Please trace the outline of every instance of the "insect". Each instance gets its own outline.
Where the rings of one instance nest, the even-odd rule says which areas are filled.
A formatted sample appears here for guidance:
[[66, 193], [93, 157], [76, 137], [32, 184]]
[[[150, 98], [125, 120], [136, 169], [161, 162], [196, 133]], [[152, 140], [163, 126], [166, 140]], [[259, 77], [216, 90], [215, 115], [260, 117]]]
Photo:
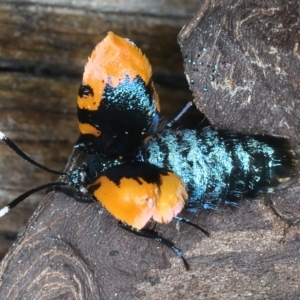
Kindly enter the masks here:
[[105, 156], [125, 156], [138, 149], [142, 144], [146, 140], [157, 130], [159, 123], [159, 112], [160, 110], [159, 99], [152, 80], [152, 68], [147, 58], [131, 41], [120, 37], [109, 31], [107, 37], [97, 45], [85, 67], [82, 83], [79, 89], [77, 103], [78, 111], [79, 129], [81, 134], [76, 147], [83, 150]]
[[41, 165], [30, 158], [1, 132], [0, 139], [24, 159], [42, 169], [65, 177], [65, 181], [46, 184], [28, 191], [0, 210], [0, 217], [36, 191], [49, 188], [59, 189], [67, 194], [71, 186], [74, 199], [93, 199], [100, 202], [118, 221], [122, 228], [141, 236], [157, 240], [172, 249], [183, 261], [187, 270], [189, 266], [182, 252], [170, 241], [164, 238], [154, 231], [145, 228], [148, 221], [153, 220], [159, 223], [167, 223], [174, 219], [192, 226], [209, 235], [207, 231], [189, 220], [178, 216], [184, 208], [193, 212], [203, 209], [212, 209], [224, 204], [234, 205], [241, 198], [254, 196], [263, 192], [267, 193], [286, 186], [291, 182], [297, 162], [297, 158], [287, 139], [268, 136], [248, 136], [215, 131], [210, 127], [200, 130], [187, 130], [159, 129], [159, 102], [151, 77], [151, 68], [149, 62], [137, 47], [127, 40], [118, 37], [109, 32], [107, 37], [97, 46], [86, 66], [77, 102], [79, 125], [81, 135], [75, 147], [89, 153], [89, 162], [86, 168], [79, 168], [66, 173], [54, 171]]
[[[172, 170], [183, 182], [188, 194], [188, 199], [185, 204], [185, 209], [196, 212], [200, 209], [213, 209], [224, 204], [234, 205], [239, 200], [246, 197], [251, 198], [263, 193], [270, 193], [289, 185], [295, 175], [298, 159], [288, 140], [284, 138], [265, 135], [251, 135], [235, 134], [223, 131], [216, 131], [211, 126], [202, 129], [192, 130], [188, 129], [184, 130], [165, 129], [161, 131], [146, 143], [142, 152], [142, 160], [159, 167]], [[121, 163], [118, 159], [105, 160], [101, 157], [92, 155], [86, 171], [90, 181], [94, 181], [105, 169]]]
[[188, 264], [182, 252], [171, 242], [158, 235], [155, 231], [143, 229], [150, 219], [160, 223], [167, 223], [174, 219], [193, 226], [209, 235], [204, 229], [188, 220], [177, 216], [184, 209], [195, 212], [201, 209], [213, 209], [223, 204], [234, 205], [239, 200], [245, 197], [251, 197], [261, 193], [268, 193], [280, 188], [286, 187], [291, 181], [294, 175], [295, 168], [298, 162], [295, 153], [287, 139], [271, 136], [253, 136], [214, 131], [210, 126], [201, 130], [181, 130], [165, 129], [151, 138], [144, 146], [143, 152], [132, 161], [125, 162], [117, 158], [109, 159], [95, 154], [91, 155], [86, 169], [73, 170], [69, 174], [54, 171], [38, 164], [21, 151], [16, 145], [3, 134], [0, 134], [0, 138], [20, 156], [31, 163], [47, 171], [68, 177], [66, 182], [49, 183], [31, 190], [21, 195], [0, 211], [0, 217], [34, 192], [47, 188], [62, 188], [70, 185], [76, 188], [78, 198], [87, 196], [82, 194], [82, 187], [87, 188], [88, 195], [92, 195], [94, 200], [99, 201], [116, 219], [120, 221], [119, 226], [138, 235], [154, 239], [170, 247], [184, 262], [188, 270]]
[[[69, 187], [76, 188], [72, 192], [72, 196], [80, 201], [92, 200], [99, 201], [119, 222], [119, 226], [126, 230], [141, 236], [157, 240], [172, 249], [176, 255], [182, 259], [187, 270], [189, 266], [182, 252], [171, 242], [159, 235], [156, 231], [144, 229], [144, 226], [152, 219], [159, 223], [168, 223], [173, 219], [190, 225], [200, 230], [207, 235], [210, 235], [207, 231], [189, 220], [178, 216], [184, 207], [188, 196], [187, 192], [181, 179], [173, 171], [148, 163], [139, 161], [125, 162], [119, 161], [101, 172], [100, 176], [90, 183], [85, 170], [77, 169], [69, 173], [65, 173], [52, 170], [38, 163], [29, 157], [15, 144], [0, 131], [0, 139], [21, 157], [36, 166], [46, 171], [66, 177], [66, 181], [58, 182], [53, 182], [34, 188], [24, 193], [0, 210], [0, 218], [13, 208], [32, 194], [38, 191], [51, 188], [60, 190], [68, 195], [70, 191]], [[107, 159], [100, 156], [96, 156], [98, 157], [105, 161]]]

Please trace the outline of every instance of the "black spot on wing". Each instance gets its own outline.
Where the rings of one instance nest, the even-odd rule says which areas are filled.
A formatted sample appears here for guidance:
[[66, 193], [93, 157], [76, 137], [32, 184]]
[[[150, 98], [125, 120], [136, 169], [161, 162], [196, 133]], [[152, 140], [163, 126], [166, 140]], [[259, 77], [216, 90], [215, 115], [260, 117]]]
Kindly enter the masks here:
[[79, 88], [78, 95], [81, 98], [85, 98], [90, 96], [94, 96], [94, 92], [91, 86], [87, 85], [83, 83], [82, 83]]
[[153, 183], [159, 186], [161, 185], [161, 179], [160, 175], [167, 175], [169, 171], [165, 169], [160, 168], [152, 164], [141, 162], [129, 162], [125, 163], [109, 168], [102, 174], [119, 186], [122, 178], [126, 178], [136, 180], [139, 184], [143, 184], [141, 183], [140, 178], [149, 183]]

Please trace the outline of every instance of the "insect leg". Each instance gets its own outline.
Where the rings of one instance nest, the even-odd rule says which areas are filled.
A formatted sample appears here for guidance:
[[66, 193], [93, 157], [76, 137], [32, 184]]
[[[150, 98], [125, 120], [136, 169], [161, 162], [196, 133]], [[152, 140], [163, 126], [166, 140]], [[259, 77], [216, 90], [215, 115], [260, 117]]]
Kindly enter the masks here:
[[126, 224], [119, 221], [118, 225], [125, 230], [134, 233], [135, 235], [147, 238], [153, 239], [163, 244], [172, 249], [173, 252], [180, 258], [181, 258], [185, 266], [186, 270], [189, 270], [189, 265], [180, 249], [179, 249], [171, 242], [159, 235], [156, 231], [150, 230], [145, 229], [137, 230]]
[[185, 105], [185, 106], [175, 118], [167, 124], [167, 127], [170, 128], [172, 127], [173, 123], [177, 122], [182, 116], [193, 104], [193, 102], [191, 101], [189, 102]]
[[210, 233], [198, 225], [192, 222], [188, 219], [183, 218], [176, 216], [174, 217], [173, 218], [173, 219], [178, 221], [189, 225], [192, 226], [201, 231], [207, 236], [209, 237], [210, 235]]

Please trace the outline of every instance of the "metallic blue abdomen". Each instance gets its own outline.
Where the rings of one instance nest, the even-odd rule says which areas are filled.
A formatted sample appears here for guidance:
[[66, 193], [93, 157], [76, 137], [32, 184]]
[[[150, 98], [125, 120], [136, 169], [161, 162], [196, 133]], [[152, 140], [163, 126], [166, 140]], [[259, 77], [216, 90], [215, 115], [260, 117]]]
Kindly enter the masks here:
[[258, 194], [271, 192], [277, 187], [285, 186], [292, 178], [297, 159], [287, 139], [270, 136], [251, 136], [215, 131], [210, 127], [200, 130], [164, 130], [147, 144], [147, 158], [149, 163], [172, 170], [182, 179], [186, 186], [189, 196], [187, 209], [208, 208], [213, 208], [218, 205], [226, 203], [234, 202], [244, 197], [252, 197]]

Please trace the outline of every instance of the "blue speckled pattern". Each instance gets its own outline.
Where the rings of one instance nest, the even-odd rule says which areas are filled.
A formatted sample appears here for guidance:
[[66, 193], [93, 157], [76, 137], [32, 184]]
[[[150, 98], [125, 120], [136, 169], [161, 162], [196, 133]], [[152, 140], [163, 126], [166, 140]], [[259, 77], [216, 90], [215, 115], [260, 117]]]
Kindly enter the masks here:
[[153, 98], [153, 96], [146, 87], [145, 84], [140, 77], [137, 77], [132, 80], [131, 81], [129, 75], [126, 75], [124, 81], [120, 81], [117, 87], [114, 87], [109, 84], [109, 80], [104, 92], [102, 101], [105, 101], [105, 105], [109, 110], [112, 106], [116, 110], [122, 110], [125, 114], [127, 110], [137, 110], [143, 113], [148, 112], [152, 114], [156, 113], [156, 104]]
[[152, 80], [147, 84], [138, 76], [131, 80], [128, 74], [122, 79], [117, 86], [112, 86], [109, 80], [104, 89], [99, 106], [96, 110], [82, 109], [78, 107], [78, 119], [81, 124], [89, 124], [101, 133], [98, 137], [91, 134], [82, 134], [75, 147], [91, 153], [103, 154], [107, 157], [114, 156], [122, 156], [129, 155], [141, 146], [146, 138], [157, 132], [159, 124], [160, 118], [157, 100], [155, 97], [155, 92], [153, 89]]
[[295, 167], [298, 161], [294, 152], [288, 140], [280, 137], [257, 135], [252, 136], [215, 131], [211, 126], [200, 130], [184, 130], [164, 129], [145, 144], [145, 154], [121, 160], [117, 158], [100, 157], [96, 155], [91, 156], [87, 171], [89, 180], [92, 181], [99, 177], [103, 171], [115, 165], [128, 161], [145, 161], [160, 167], [169, 169], [175, 173], [183, 180], [189, 196], [186, 208], [194, 212], [200, 208], [213, 209], [222, 204], [234, 205], [239, 200], [245, 197], [253, 197], [261, 193], [270, 193], [279, 188], [285, 187], [290, 183], [295, 171]]
[[150, 141], [147, 146], [147, 152], [148, 162], [172, 170], [182, 179], [186, 186], [189, 196], [187, 208], [191, 210], [202, 208], [214, 208], [219, 205], [234, 202], [246, 196], [252, 197], [260, 193], [272, 192], [274, 188], [288, 182], [293, 174], [293, 169], [297, 161], [294, 153], [286, 139], [270, 136], [248, 136], [215, 131], [210, 126], [201, 130], [164, 130], [155, 138]]

